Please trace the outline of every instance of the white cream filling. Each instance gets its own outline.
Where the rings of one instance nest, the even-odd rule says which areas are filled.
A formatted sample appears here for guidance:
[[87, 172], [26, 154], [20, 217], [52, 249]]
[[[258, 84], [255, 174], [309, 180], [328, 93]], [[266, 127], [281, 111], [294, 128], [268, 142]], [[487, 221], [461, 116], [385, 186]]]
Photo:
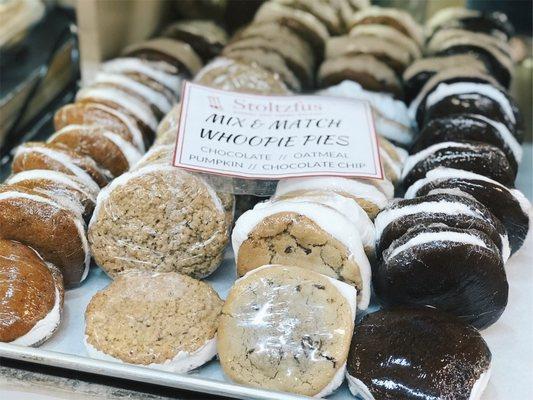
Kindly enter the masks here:
[[39, 153], [61, 164], [70, 171], [88, 187], [92, 191], [99, 192], [100, 189], [98, 185], [87, 172], [75, 164], [74, 160], [66, 154], [44, 147], [29, 147], [21, 146], [16, 150], [14, 157], [17, 157], [27, 153]]
[[[365, 248], [374, 249], [375, 245], [375, 236], [374, 225], [364, 210], [360, 207], [356, 201], [333, 192], [322, 191], [291, 198], [286, 200], [297, 202], [314, 202], [319, 203], [334, 209], [340, 213], [352, 223], [356, 227], [359, 232], [361, 241]], [[272, 201], [278, 201], [275, 196], [269, 201], [257, 204], [254, 208], [259, 208], [271, 206]]]
[[281, 196], [300, 191], [327, 190], [346, 193], [356, 198], [361, 198], [371, 202], [381, 209], [387, 205], [388, 201], [386, 196], [372, 184], [364, 183], [361, 181], [337, 177], [312, 177], [310, 178], [305, 178], [283, 179], [278, 182], [275, 194], [277, 196]]
[[126, 159], [128, 164], [128, 168], [130, 168], [136, 163], [137, 163], [142, 156], [141, 154], [132, 144], [125, 140], [119, 135], [115, 133], [108, 131], [104, 131], [102, 136], [104, 136], [115, 144], [119, 149], [122, 153]]
[[503, 93], [492, 85], [484, 83], [466, 82], [457, 82], [452, 84], [441, 83], [428, 95], [426, 103], [426, 108], [429, 108], [436, 103], [449, 96], [470, 93], [477, 93], [485, 96], [497, 102], [502, 108], [512, 122], [516, 123], [515, 115], [514, 115], [512, 107], [509, 101]]
[[492, 120], [480, 114], [476, 114], [476, 117], [484, 121], [490, 125], [494, 127], [499, 134], [504, 143], [506, 143], [509, 148], [513, 154], [517, 163], [520, 163], [523, 155], [523, 151], [520, 144], [509, 130], [506, 125], [500, 122]]
[[131, 112], [131, 114], [138, 118], [148, 127], [155, 132], [157, 128], [158, 121], [149, 106], [126, 92], [110, 87], [86, 87], [77, 92], [76, 100], [91, 99], [99, 99], [112, 102]]
[[[163, 371], [177, 373], [185, 373], [203, 365], [215, 357], [217, 353], [216, 340], [216, 335], [215, 337], [206, 341], [203, 345], [193, 352], [178, 351], [178, 352], [172, 359], [168, 359], [161, 363], [151, 363], [147, 365], [139, 364], [135, 364], [148, 368]], [[89, 357], [115, 363], [128, 364], [120, 359], [107, 354], [97, 349], [87, 341], [87, 335], [84, 335], [84, 343]]]
[[408, 115], [408, 111], [406, 105], [402, 101], [396, 100], [390, 95], [385, 93], [372, 92], [364, 90], [360, 84], [349, 80], [345, 80], [338, 84], [316, 92], [316, 94], [321, 95], [336, 96], [368, 101], [378, 112], [386, 118], [404, 126], [410, 132], [411, 121]]
[[[350, 392], [355, 396], [359, 396], [363, 400], [375, 400], [374, 396], [370, 392], [367, 386], [360, 380], [354, 377], [347, 372], [346, 376]], [[491, 367], [490, 365], [488, 370], [481, 374], [474, 384], [470, 395], [469, 400], [477, 400], [481, 399], [481, 396], [487, 385], [490, 378]]]
[[61, 315], [61, 306], [60, 302], [61, 296], [58, 288], [56, 284], [55, 289], [55, 300], [53, 308], [48, 313], [45, 317], [40, 320], [25, 334], [9, 343], [22, 346], [32, 346], [46, 339], [53, 333], [60, 323]]
[[146, 151], [144, 143], [143, 135], [137, 124], [134, 119], [130, 117], [124, 113], [102, 104], [94, 104], [90, 105], [95, 108], [100, 109], [112, 115], [121, 121], [125, 125], [132, 136], [133, 143], [142, 154]]
[[[162, 71], [165, 69], [173, 68], [171, 65], [165, 62], [149, 62], [133, 57], [125, 57], [121, 58], [117, 58], [106, 62], [101, 65], [101, 69], [106, 72], [125, 73], [137, 73], [142, 74], [170, 89], [178, 96], [181, 88], [182, 79], [181, 77]], [[161, 65], [160, 69], [156, 68]]]
[[378, 134], [388, 139], [401, 144], [406, 145], [410, 144], [413, 140], [413, 133], [409, 128], [405, 128], [387, 119], [377, 116], [376, 115], [374, 120], [376, 125], [376, 130]]
[[248, 238], [249, 233], [264, 219], [275, 214], [285, 212], [290, 212], [305, 216], [314, 222], [322, 229], [343, 244], [348, 250], [350, 259], [358, 265], [361, 277], [362, 285], [361, 295], [358, 304], [358, 308], [362, 310], [367, 309], [370, 298], [370, 283], [371, 275], [370, 264], [363, 247], [359, 232], [355, 226], [346, 218], [340, 213], [328, 207], [318, 203], [292, 201], [288, 200], [273, 202], [267, 207], [259, 205], [259, 206], [242, 214], [240, 218], [236, 221], [232, 234], [232, 244], [234, 253], [237, 257], [240, 247], [244, 241]]
[[[73, 214], [74, 218], [72, 219], [77, 229], [84, 253], [84, 270], [80, 282], [82, 282], [87, 276], [90, 264], [90, 250], [86, 235], [86, 231], [84, 223], [80, 216]], [[0, 194], [0, 200], [16, 198], [22, 198], [49, 205], [57, 209], [71, 211], [63, 207], [57, 202], [41, 196], [13, 191], [8, 191]]]
[[402, 179], [404, 179], [407, 175], [418, 163], [427, 159], [431, 154], [435, 153], [440, 150], [450, 147], [457, 147], [467, 149], [475, 149], [474, 145], [467, 143], [449, 141], [434, 144], [408, 157], [404, 165], [402, 173]]
[[450, 231], [442, 231], [438, 232], [423, 232], [410, 239], [405, 243], [399, 246], [395, 247], [391, 245], [392, 252], [386, 256], [387, 260], [392, 259], [400, 253], [412, 247], [427, 243], [442, 242], [451, 242], [474, 245], [479, 247], [488, 248], [485, 242], [481, 239], [473, 235], [467, 233]]
[[95, 83], [115, 84], [123, 87], [139, 95], [149, 102], [153, 104], [164, 114], [168, 113], [172, 107], [171, 103], [164, 95], [148, 86], [141, 83], [125, 75], [116, 73], [99, 72], [95, 78]]

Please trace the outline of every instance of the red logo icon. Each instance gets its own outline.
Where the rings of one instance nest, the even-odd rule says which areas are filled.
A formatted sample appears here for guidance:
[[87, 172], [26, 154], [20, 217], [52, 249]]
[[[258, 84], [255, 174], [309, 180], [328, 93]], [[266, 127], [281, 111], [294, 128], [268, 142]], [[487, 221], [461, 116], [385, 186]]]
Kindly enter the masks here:
[[208, 96], [209, 106], [214, 109], [220, 110], [224, 109], [223, 108], [219, 97], [213, 96]]

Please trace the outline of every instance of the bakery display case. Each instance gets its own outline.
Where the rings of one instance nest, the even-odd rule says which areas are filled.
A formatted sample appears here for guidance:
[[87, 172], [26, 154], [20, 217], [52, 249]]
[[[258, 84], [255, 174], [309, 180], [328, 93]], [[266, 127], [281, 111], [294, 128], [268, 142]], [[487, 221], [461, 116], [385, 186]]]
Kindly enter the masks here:
[[[8, 23], [0, 32], [0, 105], [2, 124], [0, 184], [0, 358], [19, 369], [62, 375], [107, 384], [125, 382], [156, 395], [272, 399], [328, 398], [335, 399], [525, 399], [529, 393], [531, 273], [531, 201], [533, 197], [531, 126], [531, 39], [523, 16], [531, 5], [524, 1], [522, 17], [501, 2], [450, 1], [288, 0], [65, 1], [9, 0], [0, 5], [0, 17]], [[11, 386], [4, 391], [7, 398], [25, 395]]]

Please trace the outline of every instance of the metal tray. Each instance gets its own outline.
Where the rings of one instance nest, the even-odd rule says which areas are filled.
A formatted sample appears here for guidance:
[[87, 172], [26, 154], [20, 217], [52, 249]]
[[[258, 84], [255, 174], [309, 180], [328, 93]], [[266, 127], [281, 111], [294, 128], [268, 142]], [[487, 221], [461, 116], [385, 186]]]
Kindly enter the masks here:
[[[223, 374], [218, 362], [214, 360], [202, 367], [188, 374], [176, 374], [157, 371], [143, 367], [103, 361], [88, 358], [83, 343], [85, 309], [93, 294], [107, 285], [111, 280], [97, 267], [93, 265], [87, 280], [78, 288], [66, 292], [64, 318], [60, 328], [51, 339], [38, 348], [27, 348], [0, 342], [0, 356], [35, 363], [170, 387], [238, 398], [273, 399], [303, 399], [304, 397], [246, 387], [231, 383]], [[519, 253], [513, 256], [506, 266], [510, 288], [509, 305], [500, 320], [494, 325], [481, 333], [488, 343], [493, 355], [492, 377], [482, 400], [525, 399], [529, 397], [532, 375], [530, 362], [533, 358], [533, 347], [531, 343], [531, 326], [533, 326], [533, 314], [530, 309], [533, 302], [533, 238], [531, 233]], [[235, 267], [232, 250], [228, 248], [222, 266], [207, 280], [224, 299], [235, 279]], [[528, 198], [532, 198], [532, 145], [527, 143], [524, 147], [524, 157], [516, 185], [522, 189]], [[329, 399], [336, 399], [352, 398], [345, 382]], [[377, 308], [374, 302], [370, 311]]]

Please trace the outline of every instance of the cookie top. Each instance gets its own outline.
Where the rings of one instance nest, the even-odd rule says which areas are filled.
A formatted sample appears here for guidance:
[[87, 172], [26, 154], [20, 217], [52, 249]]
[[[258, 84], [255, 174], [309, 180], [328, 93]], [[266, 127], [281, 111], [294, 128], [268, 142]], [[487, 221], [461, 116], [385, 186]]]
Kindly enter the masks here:
[[290, 0], [273, 0], [273, 1], [291, 8], [305, 11], [312, 14], [324, 24], [332, 35], [341, 33], [341, 21], [334, 4], [332, 2], [324, 1], [291, 0]]
[[228, 229], [225, 211], [220, 200], [214, 191], [199, 177], [169, 165], [155, 164], [122, 175], [100, 192], [97, 201], [97, 205], [89, 226], [89, 238], [93, 255], [97, 263], [112, 277], [126, 270], [146, 270], [156, 272], [175, 271], [196, 277], [205, 277], [217, 268], [223, 256], [223, 250], [228, 240]]
[[251, 64], [226, 58], [217, 58], [201, 70], [193, 80], [197, 83], [224, 90], [229, 90], [247, 93], [279, 95], [290, 94], [291, 92], [279, 76], [255, 64]]
[[220, 361], [225, 374], [236, 382], [266, 389], [285, 391], [306, 395], [326, 395], [342, 382], [339, 372], [343, 373], [355, 314], [354, 289], [348, 285], [336, 282], [314, 272], [295, 267], [277, 266], [267, 266], [251, 272], [237, 281], [231, 290], [222, 311], [218, 333], [218, 349]]
[[28, 346], [37, 345], [48, 338], [55, 330], [59, 324], [64, 292], [61, 272], [51, 264], [44, 261], [33, 249], [15, 241], [0, 239], [0, 342], [10, 342], [15, 344]]
[[383, 253], [382, 259], [373, 271], [373, 286], [376, 294], [382, 303], [389, 306], [402, 304], [423, 306], [428, 305], [450, 313], [480, 329], [484, 328], [496, 322], [503, 312], [507, 304], [508, 294], [508, 285], [501, 255], [493, 242], [485, 233], [472, 229], [453, 228], [440, 224], [430, 224], [413, 227], [402, 236], [394, 241]]
[[366, 397], [400, 399], [414, 398], [409, 393], [416, 393], [416, 398], [431, 398], [479, 399], [481, 394], [489, 379], [491, 364], [491, 353], [486, 343], [476, 330], [453, 317], [429, 308], [394, 308], [367, 314], [355, 328], [347, 368], [347, 377], [350, 390], [355, 395], [359, 394]]
[[215, 354], [215, 343], [218, 321], [223, 302], [212, 288], [207, 284], [186, 276], [171, 272], [165, 273], [131, 272], [119, 276], [107, 287], [94, 295], [86, 309], [85, 318], [85, 338], [89, 354], [101, 358], [102, 354], [122, 362], [147, 366], [174, 372], [185, 372], [201, 365], [210, 360]]

